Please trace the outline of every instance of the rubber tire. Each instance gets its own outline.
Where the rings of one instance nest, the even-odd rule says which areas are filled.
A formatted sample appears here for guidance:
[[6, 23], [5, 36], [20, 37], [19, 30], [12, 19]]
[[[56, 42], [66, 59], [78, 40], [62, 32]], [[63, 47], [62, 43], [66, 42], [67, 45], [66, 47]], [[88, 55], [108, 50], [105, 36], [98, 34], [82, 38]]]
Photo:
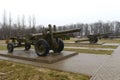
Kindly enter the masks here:
[[8, 43], [7, 46], [8, 53], [12, 53], [14, 49], [14, 47], [12, 43]]
[[76, 43], [78, 43], [77, 39], [75, 42]]
[[53, 50], [56, 54], [56, 52], [59, 53], [64, 49], [64, 44], [62, 40], [60, 39], [59, 38], [57, 42], [59, 46], [57, 50]]
[[98, 38], [96, 38], [95, 41], [96, 44], [98, 42]]
[[[42, 39], [41, 39], [37, 41], [35, 45], [35, 51], [38, 56], [47, 56], [49, 52], [49, 45], [46, 40]], [[39, 50], [40, 45], [41, 46], [43, 46], [44, 50], [45, 51], [41, 53]]]
[[25, 43], [25, 49], [26, 51], [30, 49], [31, 47], [32, 46], [28, 43]]
[[94, 38], [90, 38], [89, 41], [91, 44], [94, 44], [98, 42], [98, 38], [96, 37], [92, 37]]

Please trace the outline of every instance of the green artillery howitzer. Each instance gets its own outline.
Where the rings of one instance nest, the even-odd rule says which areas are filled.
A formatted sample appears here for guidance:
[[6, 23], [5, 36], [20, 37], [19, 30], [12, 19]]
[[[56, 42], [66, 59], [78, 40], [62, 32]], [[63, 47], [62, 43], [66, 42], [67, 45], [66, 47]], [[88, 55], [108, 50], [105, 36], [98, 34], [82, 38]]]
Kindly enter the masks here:
[[81, 40], [76, 40], [75, 43], [86, 41], [88, 41], [92, 44], [94, 44], [98, 42], [98, 39], [105, 38], [109, 38], [109, 35], [113, 33], [106, 33], [104, 34], [99, 34], [87, 35], [87, 39]]
[[48, 29], [46, 28], [44, 28], [42, 33], [32, 34], [31, 34], [24, 36], [19, 36], [15, 38], [9, 38], [12, 40], [8, 42], [7, 47], [9, 53], [13, 52], [14, 48], [19, 47], [25, 47], [25, 50], [29, 50], [31, 47], [31, 45], [34, 45], [35, 51], [36, 52], [38, 56], [45, 56], [49, 54], [49, 50], [53, 50], [55, 54], [56, 53], [60, 53], [64, 48], [64, 44], [61, 38], [69, 33], [80, 32], [80, 29], [76, 29], [61, 31], [56, 31], [56, 29], [55, 24], [53, 29], [51, 25], [48, 25]]

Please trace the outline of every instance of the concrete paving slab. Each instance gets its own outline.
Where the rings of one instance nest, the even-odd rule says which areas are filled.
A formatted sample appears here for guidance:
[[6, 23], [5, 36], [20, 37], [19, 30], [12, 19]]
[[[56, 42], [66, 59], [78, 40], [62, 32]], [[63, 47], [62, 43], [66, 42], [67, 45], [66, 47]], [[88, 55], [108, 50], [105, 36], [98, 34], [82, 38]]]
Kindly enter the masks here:
[[26, 60], [35, 61], [46, 63], [52, 63], [65, 59], [73, 56], [79, 54], [75, 52], [66, 51], [62, 51], [61, 53], [54, 53], [57, 55], [52, 55], [52, 52], [50, 52], [50, 55], [43, 57], [37, 56], [37, 55], [34, 51], [34, 50], [27, 51], [21, 50], [16, 50], [12, 53], [7, 53], [7, 51], [2, 51], [0, 52], [0, 56], [2, 56], [14, 58]]
[[67, 71], [76, 73], [80, 73], [85, 74], [91, 76], [94, 74], [95, 74], [95, 73], [98, 69], [106, 60], [107, 59], [111, 56], [109, 55], [99, 55], [91, 54], [79, 53], [81, 54], [76, 55], [60, 61], [50, 64], [38, 62], [36, 62], [25, 60], [18, 59], [14, 58], [4, 57], [0, 57], [0, 59], [12, 61], [18, 62], [26, 64], [30, 64], [36, 66], [44, 67], [58, 70]]
[[112, 57], [107, 58], [109, 59], [105, 61], [105, 63], [100, 67], [102, 68], [99, 68], [97, 72], [94, 74], [90, 80], [120, 80], [120, 45], [113, 53], [111, 56]]
[[[89, 45], [91, 43], [87, 42], [82, 42], [78, 43], [72, 42], [65, 42], [65, 44], [80, 44]], [[101, 45], [105, 43], [103, 42], [99, 42], [95, 44], [93, 45]]]
[[106, 48], [94, 48], [82, 47], [64, 47], [66, 48], [79, 49], [84, 49], [97, 50], [114, 50], [116, 49]]
[[101, 45], [103, 45], [114, 46], [119, 46], [120, 44], [118, 43], [105, 43]]

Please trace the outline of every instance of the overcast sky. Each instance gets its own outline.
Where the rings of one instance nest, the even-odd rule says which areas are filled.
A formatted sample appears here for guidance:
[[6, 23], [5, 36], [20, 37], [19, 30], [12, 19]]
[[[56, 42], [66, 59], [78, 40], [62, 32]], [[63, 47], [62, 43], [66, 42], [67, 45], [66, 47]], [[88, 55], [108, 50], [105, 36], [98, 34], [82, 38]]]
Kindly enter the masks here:
[[10, 11], [13, 21], [13, 22], [16, 21], [18, 15], [21, 19], [23, 14], [24, 16], [25, 14], [26, 23], [27, 25], [29, 16], [35, 16], [36, 18], [36, 23], [39, 24], [45, 25], [50, 24], [62, 25], [74, 23], [81, 23], [79, 22], [86, 23], [90, 23], [95, 22], [99, 20], [106, 21], [120, 21], [120, 0], [0, 0], [0, 22], [2, 22], [2, 18], [4, 10], [6, 11], [8, 17]]

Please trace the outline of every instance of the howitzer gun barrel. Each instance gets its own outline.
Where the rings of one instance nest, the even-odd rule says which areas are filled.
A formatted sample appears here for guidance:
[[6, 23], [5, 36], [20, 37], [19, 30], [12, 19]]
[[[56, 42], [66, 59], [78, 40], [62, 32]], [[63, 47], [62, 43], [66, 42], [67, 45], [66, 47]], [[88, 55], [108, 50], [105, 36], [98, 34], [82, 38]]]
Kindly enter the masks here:
[[[74, 29], [62, 31], [53, 31], [53, 35], [65, 34], [69, 33], [80, 32], [81, 29], [80, 28], [78, 29]], [[37, 34], [32, 34], [32, 36], [43, 36], [43, 33], [35, 33]], [[48, 32], [47, 34], [49, 34]]]
[[113, 33], [110, 32], [108, 33], [103, 33], [99, 35], [108, 35]]
[[42, 36], [44, 34], [42, 33], [38, 33], [36, 34], [32, 34], [32, 36]]
[[72, 33], [76, 32], [80, 32], [81, 29], [71, 29], [71, 30], [59, 31], [53, 32], [53, 35], [62, 34]]
[[102, 36], [111, 34], [113, 33], [100, 33], [102, 34], [99, 33], [97, 34], [87, 35], [87, 37], [92, 36], [99, 36], [97, 37]]

